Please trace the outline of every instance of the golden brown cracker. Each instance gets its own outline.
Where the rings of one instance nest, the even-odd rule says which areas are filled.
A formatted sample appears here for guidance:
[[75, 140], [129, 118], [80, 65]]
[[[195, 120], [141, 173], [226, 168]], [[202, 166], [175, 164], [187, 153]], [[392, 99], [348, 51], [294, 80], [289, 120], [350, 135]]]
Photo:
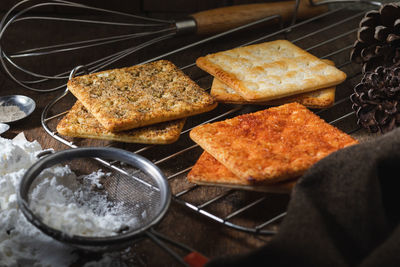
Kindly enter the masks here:
[[115, 141], [133, 143], [156, 144], [169, 144], [175, 142], [179, 137], [186, 119], [180, 119], [134, 129], [115, 133], [107, 130], [95, 119], [79, 101], [77, 101], [64, 118], [59, 123], [57, 126], [57, 131], [61, 134], [66, 136], [84, 138], [89, 138]]
[[68, 88], [88, 110], [107, 130], [115, 132], [139, 127], [190, 116], [211, 110], [217, 105], [213, 98], [169, 61], [161, 60], [155, 62], [124, 68], [105, 71], [73, 78], [68, 83]]

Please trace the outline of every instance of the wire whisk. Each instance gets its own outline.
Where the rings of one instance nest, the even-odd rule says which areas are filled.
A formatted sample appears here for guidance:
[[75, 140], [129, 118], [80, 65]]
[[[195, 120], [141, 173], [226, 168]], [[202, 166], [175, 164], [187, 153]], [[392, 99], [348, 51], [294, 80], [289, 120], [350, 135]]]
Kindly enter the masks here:
[[[213, 34], [223, 32], [227, 32], [232, 29], [238, 30], [240, 25], [256, 23], [290, 21], [294, 23], [297, 18], [303, 19], [321, 14], [327, 10], [326, 6], [312, 6], [305, 0], [232, 6], [199, 12], [181, 20], [157, 19], [94, 7], [74, 2], [61, 0], [24, 0], [15, 5], [5, 14], [0, 23], [0, 62], [5, 72], [18, 84], [25, 88], [40, 92], [49, 92], [64, 88], [70, 71], [78, 65], [85, 65], [90, 74], [106, 68], [126, 57], [147, 47], [178, 35], [191, 33], [204, 34]], [[23, 27], [31, 29], [23, 36], [11, 36], [16, 27]], [[66, 62], [61, 66], [56, 66], [54, 58], [63, 54], [65, 59], [65, 53], [69, 53]], [[43, 73], [39, 71], [44, 64], [50, 66], [52, 73]], [[33, 23], [40, 32], [31, 33]], [[14, 47], [22, 45], [27, 47], [16, 51]], [[77, 36], [82, 36], [83, 32], [85, 36], [84, 40], [76, 40]], [[47, 9], [54, 9], [62, 11], [55, 14]], [[47, 27], [48, 23], [53, 23], [52, 27]]]

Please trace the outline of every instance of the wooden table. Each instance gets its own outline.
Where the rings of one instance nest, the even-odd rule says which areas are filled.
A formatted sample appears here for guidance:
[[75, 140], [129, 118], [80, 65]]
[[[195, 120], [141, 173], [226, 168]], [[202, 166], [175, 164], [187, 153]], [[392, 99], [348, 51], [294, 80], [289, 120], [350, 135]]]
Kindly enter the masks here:
[[[287, 38], [316, 55], [334, 60], [335, 64], [348, 74], [348, 79], [342, 84], [338, 86], [336, 96], [338, 103], [328, 110], [316, 111], [321, 117], [330, 122], [340, 117], [346, 116], [333, 124], [341, 129], [351, 133], [357, 138], [362, 139], [369, 136], [364, 130], [358, 130], [348, 97], [351, 93], [353, 88], [360, 80], [360, 67], [354, 64], [349, 64], [349, 49], [355, 38], [355, 30], [363, 14], [353, 10], [340, 10], [318, 20], [297, 27], [288, 32], [283, 32], [265, 39], [263, 41]], [[235, 230], [213, 221], [172, 200], [169, 211], [164, 219], [155, 229], [175, 240], [190, 246], [211, 258], [229, 254], [244, 253], [261, 246], [267, 242], [271, 237], [267, 235], [252, 234]], [[30, 117], [11, 126], [11, 130], [2, 136], [10, 139], [20, 132], [24, 132], [28, 140], [36, 140], [45, 148], [60, 150], [69, 148], [48, 135], [41, 126], [40, 117], [45, 106], [62, 92], [38, 93], [25, 89], [8, 79], [7, 75], [0, 73], [0, 95], [20, 94], [29, 96], [35, 100], [37, 105], [36, 109]], [[263, 194], [252, 192], [235, 191], [219, 202], [217, 206], [210, 208], [214, 212], [223, 214], [234, 210], [260, 196], [265, 198], [262, 203], [253, 207], [250, 211], [235, 218], [240, 223], [261, 222], [284, 211], [289, 199], [288, 195]], [[193, 63], [197, 57], [209, 53], [235, 47], [275, 31], [277, 27], [262, 26], [242, 31], [166, 57], [181, 68]], [[128, 262], [141, 266], [180, 266], [175, 260], [148, 240], [146, 239], [133, 245]], [[82, 64], [88, 53], [93, 56], [120, 49], [119, 44], [114, 46], [74, 55], [58, 54], [46, 59], [35, 58], [26, 64], [38, 72], [51, 73], [59, 65], [74, 66]], [[205, 37], [180, 37], [154, 45], [116, 63], [109, 67], [121, 67], [135, 64], [199, 40]], [[13, 51], [17, 51], [41, 34], [43, 25], [33, 24], [26, 28], [12, 28], [4, 46]], [[172, 175], [178, 171], [193, 165], [201, 151], [198, 146], [158, 165], [168, 175]], [[186, 132], [175, 144], [164, 146], [155, 146], [141, 154], [154, 162], [193, 145]], [[101, 33], [101, 29], [84, 29], [77, 31], [67, 28], [60, 28], [55, 24], [45, 24], [46, 30], [52, 33], [41, 41], [62, 39], [68, 36], [85, 37], [90, 30], [95, 34]], [[202, 202], [226, 189], [210, 187], [200, 187], [185, 195], [183, 199], [192, 203]], [[221, 104], [215, 111], [188, 119], [184, 129], [188, 129], [202, 122], [230, 110], [236, 106]], [[140, 149], [144, 145], [136, 145], [88, 140], [72, 139], [78, 146], [113, 146], [133, 151]], [[204, 88], [210, 88], [211, 77], [194, 66], [183, 70]], [[171, 181], [171, 187], [174, 194], [193, 185], [185, 181], [186, 172]], [[56, 106], [52, 114], [67, 110], [76, 101], [70, 94]], [[242, 113], [257, 110], [265, 107], [242, 106], [235, 112], [221, 118], [222, 119]], [[88, 260], [99, 256], [94, 254], [83, 254], [76, 267]], [[273, 224], [266, 229], [276, 230], [279, 224]], [[340, 24], [345, 18], [349, 21]], [[50, 124], [55, 126], [56, 120]]]

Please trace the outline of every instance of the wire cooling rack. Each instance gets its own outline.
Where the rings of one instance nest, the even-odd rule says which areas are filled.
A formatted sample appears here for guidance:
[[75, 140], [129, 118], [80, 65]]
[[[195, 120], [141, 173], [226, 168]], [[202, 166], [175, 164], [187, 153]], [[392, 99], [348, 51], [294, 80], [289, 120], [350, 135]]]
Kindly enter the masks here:
[[[251, 112], [265, 108], [265, 106], [233, 105], [221, 104], [211, 112], [188, 118], [187, 122], [179, 140], [175, 144], [161, 146], [129, 144], [85, 139], [69, 139], [59, 135], [55, 129], [58, 122], [67, 111], [60, 109], [60, 102], [66, 101], [71, 107], [75, 98], [66, 90], [62, 95], [47, 105], [42, 114], [42, 124], [47, 133], [60, 142], [72, 148], [83, 146], [113, 146], [126, 149], [148, 158], [166, 174], [171, 186], [174, 200], [191, 210], [214, 221], [235, 229], [251, 233], [268, 235], [276, 232], [274, 227], [285, 215], [285, 211], [289, 196], [245, 191], [227, 188], [199, 186], [186, 181], [186, 176], [201, 153], [201, 148], [189, 139], [188, 134], [193, 127], [202, 124], [230, 118], [240, 114]], [[367, 10], [375, 7], [359, 3], [353, 5], [351, 10], [348, 6], [331, 8], [328, 12], [286, 28], [282, 28], [272, 33], [262, 34], [258, 37], [248, 40], [242, 40], [241, 46], [279, 39], [286, 39], [319, 57], [333, 60], [336, 66], [347, 74], [347, 80], [336, 88], [336, 103], [331, 108], [320, 110], [314, 112], [328, 122], [359, 139], [366, 134], [357, 126], [355, 116], [349, 98], [354, 86], [360, 81], [361, 67], [350, 62], [349, 57], [350, 50], [355, 39], [359, 22]], [[211, 83], [211, 77], [198, 69], [194, 62], [198, 56], [218, 51], [218, 44], [224, 43], [224, 49], [238, 47], [236, 43], [230, 47], [229, 38], [233, 39], [244, 30], [264, 31], [258, 28], [252, 29], [253, 25], [268, 20], [268, 18], [257, 22], [189, 44], [141, 63], [162, 59], [170, 59], [173, 63], [175, 58], [187, 58], [188, 64], [179, 67], [203, 88], [209, 90]], [[215, 51], [209, 48], [215, 43]], [[208, 50], [202, 49], [207, 44]]]

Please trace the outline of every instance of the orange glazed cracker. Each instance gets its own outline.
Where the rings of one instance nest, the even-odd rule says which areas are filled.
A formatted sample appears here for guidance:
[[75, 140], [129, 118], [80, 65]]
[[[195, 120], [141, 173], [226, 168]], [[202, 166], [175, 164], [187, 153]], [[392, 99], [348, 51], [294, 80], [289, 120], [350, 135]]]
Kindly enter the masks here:
[[289, 193], [295, 184], [297, 180], [291, 180], [269, 185], [261, 184], [254, 183], [246, 179], [241, 179], [234, 174], [230, 171], [207, 152], [203, 152], [203, 153], [200, 157], [187, 176], [188, 181], [196, 184], [205, 185], [223, 186], [247, 190], [276, 193]]
[[355, 139], [327, 123], [303, 106], [297, 103], [290, 103], [284, 105], [249, 114], [242, 115], [228, 120], [198, 126], [190, 132], [190, 137], [205, 150], [241, 179], [258, 182], [273, 183], [301, 176], [310, 166], [336, 150], [358, 143]]

